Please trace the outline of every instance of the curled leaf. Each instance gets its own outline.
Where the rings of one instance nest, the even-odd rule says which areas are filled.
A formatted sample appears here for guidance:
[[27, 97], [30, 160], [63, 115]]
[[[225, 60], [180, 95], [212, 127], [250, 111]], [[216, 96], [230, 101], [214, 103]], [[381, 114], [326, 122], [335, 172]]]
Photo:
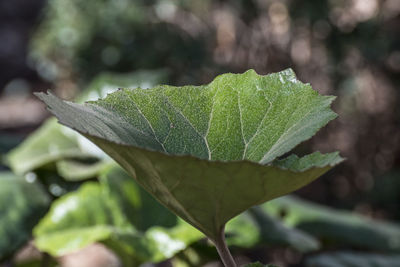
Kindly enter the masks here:
[[294, 191], [317, 178], [342, 160], [337, 153], [324, 155], [317, 153], [301, 158], [293, 157], [276, 162], [277, 157], [281, 156], [312, 135], [337, 115], [329, 107], [335, 97], [318, 95], [308, 84], [300, 83], [290, 69], [263, 77], [251, 70], [241, 74], [226, 74], [219, 76], [208, 85], [176, 87], [163, 85], [148, 89], [123, 89], [109, 95], [104, 99], [87, 103], [83, 105], [63, 101], [51, 94], [38, 94], [61, 123], [74, 129], [90, 139], [120, 164], [148, 191], [162, 203], [212, 239], [217, 238], [227, 221], [250, 207]]

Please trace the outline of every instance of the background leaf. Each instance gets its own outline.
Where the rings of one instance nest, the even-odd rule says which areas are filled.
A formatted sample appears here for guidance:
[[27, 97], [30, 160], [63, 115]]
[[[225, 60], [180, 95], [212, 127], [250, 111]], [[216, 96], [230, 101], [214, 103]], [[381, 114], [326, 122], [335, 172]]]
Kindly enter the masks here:
[[0, 259], [9, 256], [17, 249], [30, 239], [32, 229], [38, 221], [41, 216], [45, 213], [49, 204], [49, 198], [39, 185], [34, 182], [27, 182], [23, 177], [15, 175], [9, 172], [0, 172], [0, 255]]
[[[55, 256], [61, 256], [83, 248], [95, 242], [102, 242], [116, 253], [127, 266], [136, 265], [148, 261], [155, 262], [167, 259], [185, 248], [189, 244], [203, 238], [202, 234], [192, 227], [182, 221], [177, 221], [176, 217], [149, 196], [144, 196], [145, 192], [140, 193], [141, 189], [135, 184], [134, 180], [118, 167], [114, 167], [101, 177], [101, 183], [86, 182], [78, 191], [67, 194], [54, 202], [50, 211], [35, 229], [35, 243], [40, 250]], [[150, 210], [159, 214], [158, 218], [147, 215]], [[132, 212], [125, 214], [125, 210], [129, 208]], [[130, 190], [128, 195], [125, 190]]]
[[68, 181], [79, 181], [97, 177], [108, 165], [113, 164], [109, 160], [89, 162], [81, 160], [82, 161], [74, 160], [70, 160], [66, 159], [64, 160], [60, 160], [56, 162], [56, 166], [58, 174]]
[[100, 180], [104, 187], [109, 198], [115, 200], [118, 206], [130, 222], [132, 224], [140, 231], [145, 231], [153, 226], [171, 227], [177, 224], [177, 217], [167, 209], [161, 205], [143, 189], [135, 183], [132, 177], [128, 175], [126, 171], [119, 167], [113, 166], [106, 171], [100, 176]]
[[304, 253], [307, 252], [314, 251], [320, 248], [319, 241], [312, 236], [298, 229], [285, 226], [277, 219], [270, 216], [264, 212], [258, 207], [253, 207], [248, 211], [236, 217], [229, 221], [226, 227], [227, 241], [228, 245], [232, 245], [242, 248], [253, 248], [259, 246], [287, 246]]
[[[68, 129], [57, 124], [55, 119], [49, 119], [37, 130], [26, 139], [16, 148], [6, 155], [8, 164], [13, 171], [18, 174], [22, 174], [39, 168], [51, 163], [65, 159], [76, 159], [98, 158], [103, 159], [104, 155], [99, 149], [84, 137]], [[114, 73], [103, 73], [98, 75], [81, 95], [77, 97], [77, 101], [81, 103], [85, 101], [97, 99], [105, 96], [121, 87], [135, 87], [140, 86], [143, 88], [154, 86], [166, 80], [167, 74], [166, 70], [152, 70], [150, 71], [143, 70], [134, 72], [122, 74]], [[78, 167], [78, 163], [68, 167], [74, 168], [70, 172], [65, 172], [66, 162], [59, 163], [60, 175], [69, 180], [80, 180], [92, 175], [86, 174], [82, 174], [82, 167], [80, 174], [76, 173]]]
[[70, 158], [74, 157], [79, 158], [85, 158], [91, 156], [81, 150], [73, 133], [70, 135], [68, 130], [66, 131], [61, 128], [54, 119], [50, 119], [43, 124], [35, 133], [31, 135], [20, 145], [8, 154], [8, 162], [11, 169], [18, 174], [23, 174], [27, 172], [38, 168], [55, 161], [65, 158]]
[[128, 233], [135, 233], [129, 224], [124, 215], [109, 202], [102, 198], [102, 190], [100, 185], [95, 183], [86, 183], [76, 192], [70, 193], [55, 201], [52, 206], [50, 211], [35, 229], [34, 234], [36, 238], [35, 242], [38, 248], [51, 254], [57, 256], [80, 249], [95, 241], [107, 238], [115, 231], [116, 232], [125, 230]]
[[385, 251], [400, 252], [400, 225], [392, 223], [373, 220], [363, 216], [347, 211], [336, 210], [306, 201], [294, 196], [286, 196], [262, 205], [262, 209], [268, 213], [277, 216], [283, 216], [283, 220], [288, 226], [295, 227], [317, 237], [322, 241], [328, 244], [333, 244], [350, 246], [367, 249], [371, 249], [379, 251]]

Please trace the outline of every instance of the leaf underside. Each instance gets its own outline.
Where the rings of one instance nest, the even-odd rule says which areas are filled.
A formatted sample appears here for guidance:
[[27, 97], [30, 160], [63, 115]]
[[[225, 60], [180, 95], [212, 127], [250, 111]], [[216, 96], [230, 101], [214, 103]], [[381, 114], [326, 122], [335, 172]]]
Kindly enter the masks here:
[[281, 160], [277, 159], [303, 141], [308, 139], [337, 115], [329, 108], [334, 96], [321, 96], [308, 85], [298, 81], [291, 69], [261, 77], [252, 70], [241, 74], [226, 74], [219, 76], [208, 85], [176, 87], [163, 85], [148, 89], [121, 89], [100, 100], [81, 105], [61, 100], [51, 94], [38, 94], [61, 123], [78, 131], [96, 144], [120, 164], [148, 191], [162, 203], [212, 239], [216, 237], [227, 221], [250, 207], [291, 192], [311, 182], [342, 160], [338, 153], [322, 154], [318, 152], [301, 158], [293, 155]]

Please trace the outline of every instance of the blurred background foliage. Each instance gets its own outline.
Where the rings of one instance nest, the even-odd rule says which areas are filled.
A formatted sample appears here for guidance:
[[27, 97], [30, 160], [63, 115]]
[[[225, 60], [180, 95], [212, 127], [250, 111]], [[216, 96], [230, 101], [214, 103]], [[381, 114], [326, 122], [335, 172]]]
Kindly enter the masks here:
[[[241, 72], [253, 67], [260, 75], [292, 67], [303, 82], [308, 82], [320, 93], [338, 96], [333, 109], [340, 115], [312, 139], [297, 148], [299, 154], [317, 150], [325, 152], [339, 149], [347, 161], [297, 193], [301, 197], [326, 206], [314, 206], [305, 200], [288, 198], [252, 210], [232, 222], [228, 227], [229, 240], [239, 261], [258, 259], [285, 266], [400, 266], [400, 107], [400, 2], [396, 0], [211, 0], [194, 1], [182, 0], [40, 0], [34, 1], [17, 0], [0, 2], [0, 122], [0, 150], [3, 170], [0, 191], [0, 256], [7, 266], [40, 266], [43, 262], [52, 267], [54, 255], [62, 266], [77, 266], [73, 259], [81, 259], [78, 252], [72, 257], [64, 256], [81, 247], [84, 255], [105, 255], [102, 263], [106, 266], [117, 266], [121, 262], [131, 265], [149, 261], [161, 261], [176, 255], [173, 259], [161, 264], [177, 266], [199, 266], [217, 259], [209, 244], [193, 233], [182, 236], [175, 233], [189, 231], [176, 220], [157, 222], [128, 194], [104, 206], [98, 205], [98, 216], [88, 216], [88, 221], [73, 220], [90, 211], [66, 208], [69, 198], [84, 203], [91, 197], [100, 203], [117, 189], [106, 181], [107, 173], [116, 168], [110, 160], [83, 138], [49, 120], [39, 127], [48, 116], [42, 105], [32, 96], [32, 92], [52, 88], [60, 97], [82, 101], [98, 98], [120, 87], [150, 87], [161, 82], [176, 85], [209, 83], [218, 73]], [[75, 232], [88, 234], [87, 228], [98, 226], [87, 239], [98, 244], [85, 249], [63, 225], [49, 226], [45, 220], [59, 209]], [[51, 200], [56, 200], [35, 231], [36, 246], [48, 254], [41, 256], [30, 244], [16, 254], [15, 250], [30, 241], [33, 227], [49, 208]], [[70, 241], [70, 248], [48, 241], [60, 238]], [[32, 185], [32, 192], [42, 192], [43, 198], [24, 193], [28, 185]], [[136, 244], [134, 251], [127, 249], [125, 243]], [[108, 210], [113, 210], [115, 217], [105, 218]], [[135, 206], [136, 215], [123, 206]], [[143, 201], [150, 209], [158, 204]], [[137, 192], [137, 199], [148, 199]], [[180, 243], [173, 249], [168, 244]], [[12, 240], [13, 247], [5, 240]]]

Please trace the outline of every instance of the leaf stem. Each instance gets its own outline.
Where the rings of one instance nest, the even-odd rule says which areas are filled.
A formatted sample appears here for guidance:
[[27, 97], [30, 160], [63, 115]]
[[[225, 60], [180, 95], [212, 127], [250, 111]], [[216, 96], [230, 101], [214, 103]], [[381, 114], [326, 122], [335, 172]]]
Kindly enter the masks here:
[[230, 252], [225, 240], [225, 235], [224, 226], [221, 230], [219, 235], [213, 242], [215, 245], [219, 255], [225, 267], [237, 267], [237, 266]]

